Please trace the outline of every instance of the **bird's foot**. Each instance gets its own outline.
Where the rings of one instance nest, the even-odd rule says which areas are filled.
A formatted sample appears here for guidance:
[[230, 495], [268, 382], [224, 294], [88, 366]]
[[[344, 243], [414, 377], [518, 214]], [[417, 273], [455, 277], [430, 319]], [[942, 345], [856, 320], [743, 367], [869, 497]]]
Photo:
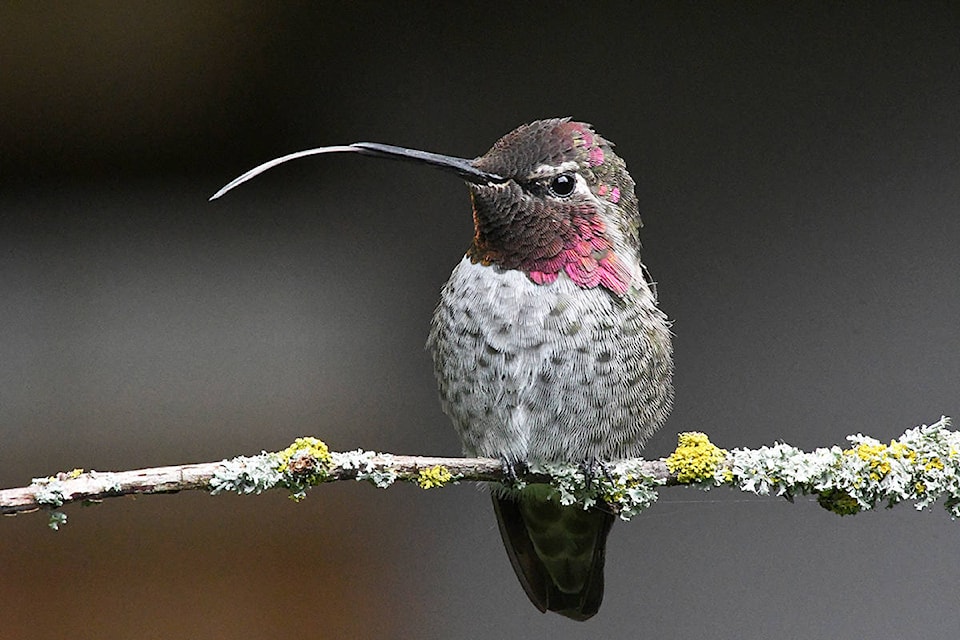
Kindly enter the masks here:
[[[594, 484], [601, 473], [611, 486], [615, 486], [616, 482], [608, 462], [600, 459], [592, 458], [582, 462], [580, 466], [585, 478], [585, 489], [589, 492], [594, 489]], [[597, 486], [598, 494], [596, 498], [595, 508], [613, 515], [619, 515], [619, 509], [618, 505], [608, 503], [604, 498], [599, 486]]]
[[597, 479], [598, 471], [609, 477], [609, 473], [605, 467], [603, 461], [596, 458], [588, 458], [580, 463], [580, 472], [583, 473], [584, 483], [584, 487], [588, 490], [592, 488], [594, 482]]
[[589, 458], [580, 463], [581, 470], [585, 478], [585, 489], [590, 490], [598, 475], [598, 471], [613, 485], [614, 479], [606, 461], [596, 458]]
[[519, 460], [513, 460], [504, 456], [500, 458], [501, 467], [507, 482], [505, 484], [515, 487], [519, 482], [519, 474], [526, 474], [529, 470], [529, 466], [525, 461]]

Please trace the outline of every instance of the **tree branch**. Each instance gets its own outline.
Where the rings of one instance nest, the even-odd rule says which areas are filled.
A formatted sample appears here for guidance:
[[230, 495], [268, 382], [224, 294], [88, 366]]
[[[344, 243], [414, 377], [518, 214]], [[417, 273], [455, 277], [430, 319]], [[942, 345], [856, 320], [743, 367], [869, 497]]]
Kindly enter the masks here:
[[398, 481], [414, 482], [425, 489], [466, 481], [493, 482], [516, 488], [533, 483], [554, 485], [560, 502], [588, 507], [601, 502], [627, 520], [655, 502], [659, 486], [690, 485], [705, 489], [724, 485], [759, 495], [777, 495], [790, 499], [799, 494], [816, 494], [821, 506], [843, 515], [911, 499], [919, 510], [945, 497], [945, 506], [953, 518], [960, 517], [960, 433], [949, 430], [946, 416], [936, 423], [909, 430], [888, 445], [860, 434], [848, 437], [852, 448], [823, 448], [807, 453], [783, 443], [757, 449], [720, 450], [702, 433], [681, 433], [677, 449], [667, 458], [656, 460], [632, 459], [606, 463], [587, 470], [584, 465], [540, 464], [520, 469], [506, 468], [501, 461], [487, 458], [448, 458], [396, 455], [366, 451], [330, 452], [323, 442], [314, 438], [300, 438], [282, 451], [221, 461], [116, 472], [75, 470], [33, 480], [30, 486], [0, 490], [0, 514], [12, 515], [45, 509], [52, 510], [50, 525], [55, 529], [67, 520], [59, 508], [72, 502], [94, 502], [125, 495], [195, 491], [253, 493], [285, 487], [296, 500], [304, 498], [309, 487], [338, 480], [362, 480], [384, 488]]

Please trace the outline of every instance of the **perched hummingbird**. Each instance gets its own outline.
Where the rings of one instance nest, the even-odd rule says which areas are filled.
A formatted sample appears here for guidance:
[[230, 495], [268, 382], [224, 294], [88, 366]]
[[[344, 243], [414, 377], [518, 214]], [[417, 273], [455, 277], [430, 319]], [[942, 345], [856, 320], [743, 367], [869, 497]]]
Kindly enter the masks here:
[[[374, 143], [316, 148], [281, 157], [253, 169], [225, 186], [213, 198], [281, 162], [313, 154], [343, 152], [413, 161], [451, 171], [467, 181], [473, 207], [474, 239], [443, 289], [427, 344], [432, 354], [443, 408], [458, 430], [465, 455], [499, 458], [509, 465], [537, 462], [593, 463], [638, 456], [647, 438], [665, 421], [672, 404], [672, 349], [668, 318], [657, 308], [655, 291], [640, 258], [639, 218], [634, 182], [610, 143], [588, 125], [565, 118], [534, 121], [505, 135], [483, 156], [470, 160]], [[592, 617], [601, 606], [606, 539], [615, 518], [610, 509], [563, 506], [548, 485], [529, 485], [519, 491], [501, 487], [491, 493], [502, 537], [516, 575], [534, 605], [580, 621]]]

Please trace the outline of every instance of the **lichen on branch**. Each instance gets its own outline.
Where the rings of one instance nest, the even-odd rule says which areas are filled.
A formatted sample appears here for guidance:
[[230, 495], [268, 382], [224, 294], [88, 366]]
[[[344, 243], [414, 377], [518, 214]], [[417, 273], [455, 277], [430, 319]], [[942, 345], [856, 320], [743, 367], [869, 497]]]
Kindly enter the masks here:
[[57, 528], [67, 521], [60, 507], [73, 502], [94, 503], [114, 496], [198, 490], [254, 494], [273, 489], [286, 489], [294, 500], [302, 500], [312, 486], [340, 480], [364, 481], [384, 489], [396, 482], [410, 482], [428, 490], [468, 481], [493, 482], [517, 489], [527, 484], [550, 484], [563, 504], [606, 508], [628, 521], [653, 504], [664, 486], [687, 485], [705, 490], [725, 486], [761, 496], [774, 495], [792, 500], [796, 495], [815, 495], [822, 506], [843, 516], [911, 500], [919, 510], [942, 500], [952, 518], [960, 518], [960, 433], [949, 429], [949, 420], [944, 416], [934, 424], [914, 428], [887, 444], [861, 434], [849, 436], [850, 448], [835, 446], [806, 452], [781, 442], [755, 449], [720, 449], [700, 432], [681, 432], [676, 450], [663, 460], [630, 459], [589, 465], [560, 463], [532, 464], [523, 469], [507, 469], [500, 461], [484, 458], [444, 458], [396, 455], [366, 451], [333, 452], [318, 438], [298, 438], [287, 449], [215, 462], [106, 473], [78, 469], [35, 480], [27, 487], [0, 490], [0, 513], [11, 514], [50, 509], [50, 527]]

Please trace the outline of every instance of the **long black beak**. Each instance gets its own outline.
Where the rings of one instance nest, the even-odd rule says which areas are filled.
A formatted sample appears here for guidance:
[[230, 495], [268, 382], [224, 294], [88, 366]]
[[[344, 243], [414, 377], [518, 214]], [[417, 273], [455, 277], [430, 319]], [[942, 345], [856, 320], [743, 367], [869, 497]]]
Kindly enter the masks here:
[[227, 184], [213, 195], [210, 200], [217, 199], [239, 185], [280, 164], [303, 157], [329, 153], [348, 152], [357, 153], [368, 156], [409, 161], [436, 167], [455, 173], [467, 181], [478, 184], [502, 183], [508, 180], [499, 175], [483, 171], [474, 166], [471, 160], [378, 143], [360, 142], [348, 145], [321, 147], [302, 151], [279, 157], [264, 163], [244, 173]]

